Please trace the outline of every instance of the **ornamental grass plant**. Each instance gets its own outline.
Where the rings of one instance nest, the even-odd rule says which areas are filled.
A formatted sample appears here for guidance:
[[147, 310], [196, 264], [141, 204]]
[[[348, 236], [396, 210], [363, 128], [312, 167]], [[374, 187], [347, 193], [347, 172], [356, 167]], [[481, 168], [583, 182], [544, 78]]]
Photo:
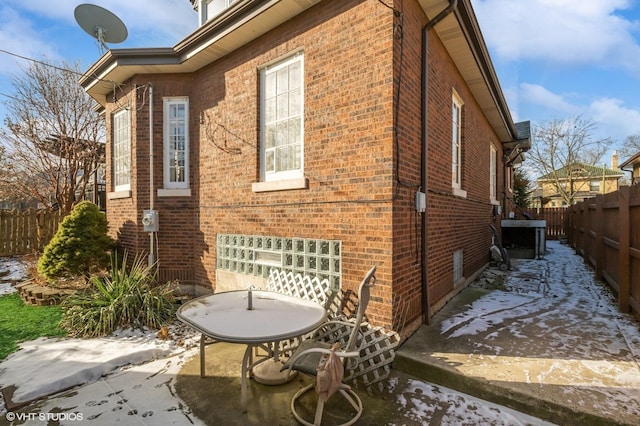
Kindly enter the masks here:
[[119, 328], [160, 328], [173, 318], [176, 310], [171, 283], [156, 286], [156, 264], [148, 265], [143, 255], [137, 255], [129, 267], [126, 252], [119, 261], [117, 253], [111, 255], [111, 273], [103, 277], [95, 276], [91, 278], [89, 288], [69, 296], [62, 302], [63, 315], [61, 324], [72, 336], [83, 337], [93, 337], [109, 335]]

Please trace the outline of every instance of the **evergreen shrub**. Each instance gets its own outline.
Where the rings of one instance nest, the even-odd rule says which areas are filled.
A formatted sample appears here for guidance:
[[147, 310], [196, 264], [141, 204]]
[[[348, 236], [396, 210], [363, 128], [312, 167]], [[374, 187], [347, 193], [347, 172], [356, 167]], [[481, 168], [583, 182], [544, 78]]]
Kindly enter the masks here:
[[88, 201], [82, 201], [76, 205], [60, 224], [56, 233], [50, 242], [46, 245], [43, 253], [38, 262], [37, 268], [39, 273], [50, 280], [87, 276], [93, 270], [108, 267], [110, 252], [115, 247], [115, 242], [108, 234], [108, 224], [105, 216], [96, 205]]

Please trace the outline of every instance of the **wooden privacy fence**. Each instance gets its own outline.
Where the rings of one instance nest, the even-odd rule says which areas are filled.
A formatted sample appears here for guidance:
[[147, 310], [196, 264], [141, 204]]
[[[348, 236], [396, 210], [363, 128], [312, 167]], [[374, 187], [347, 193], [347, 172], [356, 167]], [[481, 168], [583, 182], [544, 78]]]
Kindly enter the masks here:
[[57, 211], [37, 209], [30, 209], [26, 210], [0, 210], [0, 256], [10, 256], [27, 254], [42, 251], [46, 245], [54, 235], [63, 216], [61, 211]]
[[546, 231], [546, 240], [557, 240], [565, 236], [564, 223], [564, 219], [567, 209], [563, 207], [556, 207], [554, 208], [545, 208], [527, 209], [523, 210], [530, 215], [532, 219], [541, 220], [545, 220], [547, 224]]
[[583, 256], [585, 261], [594, 267], [597, 279], [604, 281], [617, 293], [620, 311], [625, 312], [632, 311], [636, 317], [640, 319], [640, 185], [623, 186], [616, 192], [600, 195], [567, 208], [566, 227], [569, 241], [576, 251]]

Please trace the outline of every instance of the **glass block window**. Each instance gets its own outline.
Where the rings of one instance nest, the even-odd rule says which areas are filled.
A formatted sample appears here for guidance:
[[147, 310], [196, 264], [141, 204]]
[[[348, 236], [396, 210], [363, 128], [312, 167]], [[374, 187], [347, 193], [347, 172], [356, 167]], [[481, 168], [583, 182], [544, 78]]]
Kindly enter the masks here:
[[223, 270], [267, 278], [272, 267], [284, 270], [329, 280], [333, 288], [341, 288], [341, 241], [332, 240], [294, 238], [288, 238], [269, 236], [230, 234], [217, 234], [217, 268]]

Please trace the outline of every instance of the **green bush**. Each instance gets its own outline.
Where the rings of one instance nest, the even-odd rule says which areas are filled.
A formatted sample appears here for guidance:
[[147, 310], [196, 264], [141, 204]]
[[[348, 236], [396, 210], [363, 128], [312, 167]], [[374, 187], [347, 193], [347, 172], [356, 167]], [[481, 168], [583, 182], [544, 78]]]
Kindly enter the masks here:
[[63, 315], [61, 326], [74, 336], [91, 337], [109, 335], [119, 328], [138, 327], [160, 328], [173, 318], [176, 307], [169, 283], [155, 287], [155, 265], [146, 265], [144, 256], [137, 255], [129, 269], [127, 265], [127, 257], [126, 252], [120, 265], [116, 253], [112, 256], [110, 276], [101, 278], [97, 277], [90, 278], [91, 288], [67, 297], [62, 303]]
[[76, 205], [69, 214], [64, 218], [52, 240], [46, 246], [37, 266], [38, 272], [49, 280], [60, 278], [69, 278], [87, 275], [94, 269], [107, 267], [109, 260], [109, 252], [115, 246], [112, 238], [108, 236], [108, 224], [105, 216], [96, 205], [88, 201], [83, 201]]

